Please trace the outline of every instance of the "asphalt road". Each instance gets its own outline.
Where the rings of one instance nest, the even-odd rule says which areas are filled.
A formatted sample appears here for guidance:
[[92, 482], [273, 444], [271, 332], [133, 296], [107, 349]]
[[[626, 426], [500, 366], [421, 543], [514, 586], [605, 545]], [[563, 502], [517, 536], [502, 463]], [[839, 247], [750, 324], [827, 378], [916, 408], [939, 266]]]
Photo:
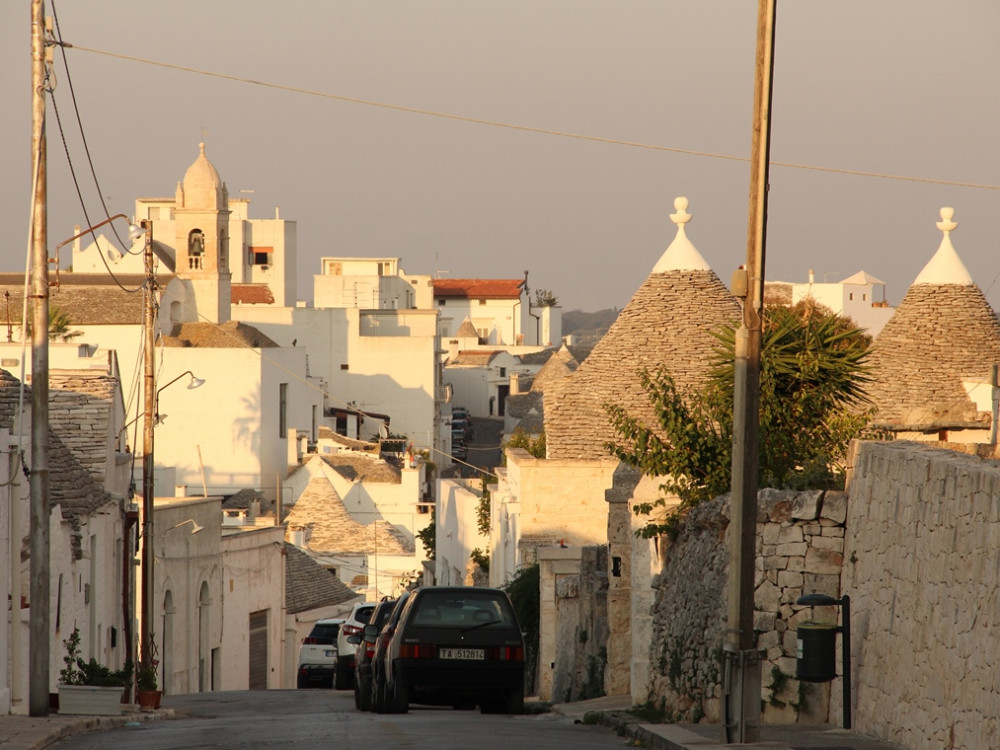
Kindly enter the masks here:
[[61, 741], [52, 747], [79, 750], [244, 750], [248, 748], [297, 748], [320, 749], [417, 748], [457, 750], [496, 750], [523, 747], [563, 750], [601, 750], [625, 747], [625, 740], [606, 727], [579, 724], [556, 714], [511, 716], [485, 715], [471, 711], [412, 706], [409, 714], [383, 715], [356, 711], [351, 691], [315, 690], [278, 690], [211, 693], [164, 697], [163, 707], [175, 710], [175, 719], [143, 723], [136, 726], [78, 735]]

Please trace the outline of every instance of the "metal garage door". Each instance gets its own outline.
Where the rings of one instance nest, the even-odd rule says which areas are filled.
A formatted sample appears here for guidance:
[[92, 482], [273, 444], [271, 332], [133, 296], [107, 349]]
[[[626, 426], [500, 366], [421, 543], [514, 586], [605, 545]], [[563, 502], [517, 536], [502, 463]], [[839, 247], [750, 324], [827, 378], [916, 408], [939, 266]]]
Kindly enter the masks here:
[[267, 690], [268, 660], [268, 610], [251, 613], [249, 617], [249, 690]]

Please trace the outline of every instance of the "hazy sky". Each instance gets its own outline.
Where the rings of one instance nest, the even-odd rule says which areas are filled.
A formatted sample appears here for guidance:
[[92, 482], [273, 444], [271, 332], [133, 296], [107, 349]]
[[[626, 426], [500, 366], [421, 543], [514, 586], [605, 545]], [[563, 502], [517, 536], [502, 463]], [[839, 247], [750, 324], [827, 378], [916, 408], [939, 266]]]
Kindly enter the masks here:
[[[528, 269], [530, 287], [552, 289], [565, 309], [593, 310], [626, 304], [676, 233], [668, 215], [677, 194], [690, 200], [688, 235], [725, 282], [745, 258], [757, 3], [753, 0], [629, 2], [625, 0], [355, 0], [61, 0], [54, 5], [64, 41], [83, 47], [288, 87], [278, 89], [68, 49], [69, 70], [100, 185], [111, 212], [132, 214], [136, 196], [171, 196], [202, 141], [233, 196], [251, 197], [251, 216], [298, 220], [299, 298], [308, 298], [323, 255], [400, 256], [407, 273], [516, 278]], [[819, 280], [835, 281], [863, 269], [887, 282], [889, 298], [896, 305], [940, 242], [939, 207], [955, 207], [954, 245], [994, 307], [1000, 307], [1000, 94], [1000, 4], [994, 0], [778, 0], [771, 161], [931, 180], [918, 182], [772, 165], [766, 273], [769, 280], [804, 281], [811, 267]], [[0, 67], [3, 270], [24, 269], [30, 191], [30, 2], [0, 0]], [[86, 222], [76, 197], [51, 106], [49, 122], [49, 239], [52, 247]], [[56, 101], [93, 224], [104, 218], [74, 117], [69, 84], [57, 49]], [[587, 140], [344, 101], [332, 96], [605, 140]]]

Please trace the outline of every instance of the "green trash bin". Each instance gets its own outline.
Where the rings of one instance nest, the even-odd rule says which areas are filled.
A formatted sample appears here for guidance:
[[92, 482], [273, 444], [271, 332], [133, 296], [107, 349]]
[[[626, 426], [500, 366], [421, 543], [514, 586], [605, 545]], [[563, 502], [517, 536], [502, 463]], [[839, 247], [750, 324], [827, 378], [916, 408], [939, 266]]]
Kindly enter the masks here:
[[797, 679], [808, 682], [828, 682], [836, 678], [836, 634], [838, 629], [837, 624], [807, 621], [799, 624], [797, 628]]

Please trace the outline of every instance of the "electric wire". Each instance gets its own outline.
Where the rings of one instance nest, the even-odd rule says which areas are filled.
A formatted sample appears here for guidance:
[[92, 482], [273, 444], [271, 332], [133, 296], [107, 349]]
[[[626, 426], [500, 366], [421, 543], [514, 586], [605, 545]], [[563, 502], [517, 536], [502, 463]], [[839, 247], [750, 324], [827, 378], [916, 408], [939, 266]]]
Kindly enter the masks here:
[[[60, 49], [69, 90], [83, 146], [98, 195], [104, 210], [105, 218], [110, 219], [111, 214], [107, 207], [91, 154], [82, 121], [64, 46], [61, 44], [62, 38], [56, 7], [55, 0], [49, 0], [53, 15], [55, 30], [56, 42]], [[121, 239], [112, 221], [110, 227], [120, 245], [126, 253], [130, 252], [128, 245]]]
[[[83, 46], [60, 42], [65, 47], [117, 59], [298, 94], [355, 104], [491, 127], [593, 142], [693, 156], [744, 162], [750, 162], [749, 157], [653, 144], [517, 124], [425, 109], [360, 98], [328, 93], [300, 87], [257, 80], [249, 78], [170, 63]], [[990, 190], [1000, 190], [1000, 185], [987, 184], [900, 175], [863, 170], [856, 170], [771, 160], [769, 165], [787, 168], [863, 177]]]

